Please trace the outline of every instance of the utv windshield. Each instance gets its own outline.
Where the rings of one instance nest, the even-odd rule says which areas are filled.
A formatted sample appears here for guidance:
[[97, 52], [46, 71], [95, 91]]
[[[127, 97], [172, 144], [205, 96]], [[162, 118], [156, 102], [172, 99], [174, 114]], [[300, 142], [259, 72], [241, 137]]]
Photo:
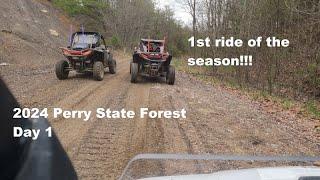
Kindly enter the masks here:
[[90, 48], [97, 43], [99, 39], [97, 35], [95, 34], [85, 34], [79, 33], [74, 35], [72, 45], [72, 49], [83, 49]]

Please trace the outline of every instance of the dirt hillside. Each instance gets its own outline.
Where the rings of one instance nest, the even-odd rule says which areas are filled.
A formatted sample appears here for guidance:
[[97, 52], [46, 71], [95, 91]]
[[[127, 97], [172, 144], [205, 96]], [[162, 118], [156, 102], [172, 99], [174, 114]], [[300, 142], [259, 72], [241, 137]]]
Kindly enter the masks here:
[[[58, 48], [60, 46], [65, 45], [68, 40], [69, 28], [69, 20], [62, 15], [46, 1], [29, 0], [31, 1], [18, 0], [16, 1], [4, 0], [1, 1], [0, 10], [1, 11], [0, 22], [0, 74], [4, 76], [9, 84], [9, 85], [13, 85], [13, 90], [15, 91], [19, 89], [28, 89], [33, 84], [23, 84], [22, 88], [14, 87], [15, 82], [26, 82], [27, 76], [31, 74], [42, 74], [52, 70], [54, 63], [59, 59], [63, 58]], [[22, 94], [20, 91], [16, 95]]]

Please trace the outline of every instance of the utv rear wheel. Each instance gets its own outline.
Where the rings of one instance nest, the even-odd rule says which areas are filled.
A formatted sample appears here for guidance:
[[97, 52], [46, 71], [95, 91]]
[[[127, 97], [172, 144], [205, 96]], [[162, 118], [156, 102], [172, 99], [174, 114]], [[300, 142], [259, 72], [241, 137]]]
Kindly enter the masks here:
[[138, 72], [138, 66], [139, 68], [138, 63], [131, 63], [130, 71], [131, 73], [131, 83], [136, 83], [137, 82]]
[[98, 81], [102, 81], [104, 76], [104, 67], [102, 62], [98, 61], [96, 61], [95, 63], [94, 61], [93, 70], [93, 75], [94, 79]]
[[175, 79], [175, 68], [173, 66], [169, 66], [168, 69], [166, 78], [166, 82], [170, 85], [174, 85]]
[[69, 63], [67, 61], [63, 60], [60, 61], [55, 65], [55, 70], [56, 76], [59, 80], [63, 80], [68, 78], [69, 72], [69, 71], [65, 69], [69, 67]]
[[109, 71], [111, 74], [115, 74], [116, 72], [116, 62], [113, 58], [112, 61], [109, 66]]

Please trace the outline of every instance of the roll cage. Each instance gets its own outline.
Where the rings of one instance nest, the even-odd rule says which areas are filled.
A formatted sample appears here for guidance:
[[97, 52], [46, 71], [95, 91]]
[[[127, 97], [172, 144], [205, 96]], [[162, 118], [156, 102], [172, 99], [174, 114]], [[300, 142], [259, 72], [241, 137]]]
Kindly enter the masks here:
[[139, 46], [139, 51], [143, 53], [165, 53], [165, 40], [161, 40], [147, 39], [141, 39]]
[[90, 49], [98, 47], [103, 44], [106, 48], [106, 43], [104, 38], [100, 33], [94, 32], [76, 32], [72, 34], [69, 47], [72, 49]]

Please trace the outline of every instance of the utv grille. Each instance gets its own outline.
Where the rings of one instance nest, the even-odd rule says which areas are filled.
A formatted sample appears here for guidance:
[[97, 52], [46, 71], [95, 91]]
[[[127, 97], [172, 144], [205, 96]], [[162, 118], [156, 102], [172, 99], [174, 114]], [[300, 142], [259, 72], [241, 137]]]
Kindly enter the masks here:
[[159, 63], [151, 63], [150, 68], [150, 75], [153, 76], [157, 76], [158, 75], [159, 67], [160, 67]]

